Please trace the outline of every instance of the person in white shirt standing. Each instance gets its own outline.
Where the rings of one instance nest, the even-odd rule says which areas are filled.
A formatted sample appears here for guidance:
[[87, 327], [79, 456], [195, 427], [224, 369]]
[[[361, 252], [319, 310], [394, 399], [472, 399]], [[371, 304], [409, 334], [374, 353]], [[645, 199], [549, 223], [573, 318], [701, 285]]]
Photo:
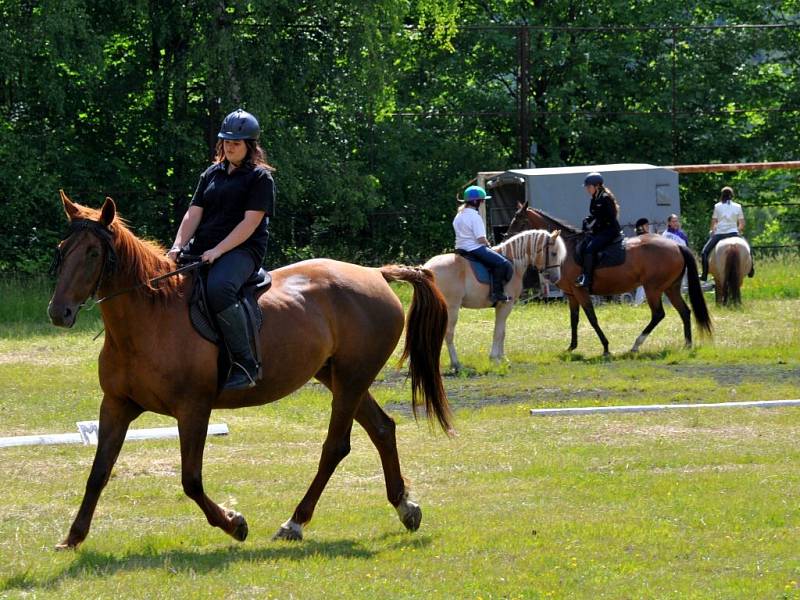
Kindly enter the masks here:
[[[706, 282], [708, 270], [708, 258], [711, 252], [719, 241], [728, 237], [741, 236], [745, 226], [744, 215], [740, 204], [733, 201], [734, 193], [732, 187], [724, 186], [721, 191], [720, 201], [715, 204], [710, 227], [710, 236], [703, 248], [701, 253], [702, 265], [702, 272], [700, 279]], [[753, 277], [755, 268], [751, 268], [748, 277]], [[751, 265], [752, 263], [752, 252], [751, 254]]]
[[499, 302], [506, 302], [512, 300], [504, 292], [505, 283], [513, 277], [513, 264], [504, 256], [491, 248], [487, 238], [485, 225], [479, 211], [481, 204], [491, 197], [486, 195], [486, 191], [481, 186], [469, 186], [464, 192], [463, 200], [459, 199], [462, 204], [453, 222], [453, 226], [455, 233], [455, 247], [458, 254], [467, 255], [483, 264], [489, 269], [492, 281], [491, 290], [491, 298], [493, 305]]

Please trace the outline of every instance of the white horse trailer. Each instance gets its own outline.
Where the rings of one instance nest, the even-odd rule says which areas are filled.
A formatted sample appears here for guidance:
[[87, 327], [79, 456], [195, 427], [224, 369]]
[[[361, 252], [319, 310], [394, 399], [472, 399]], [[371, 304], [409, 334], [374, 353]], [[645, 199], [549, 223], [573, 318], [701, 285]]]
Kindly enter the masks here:
[[[588, 214], [589, 198], [583, 189], [583, 179], [591, 172], [601, 172], [607, 186], [615, 195], [620, 205], [619, 221], [626, 236], [634, 235], [634, 224], [641, 217], [649, 219], [651, 233], [659, 233], [665, 230], [668, 216], [673, 213], [680, 215], [678, 172], [672, 169], [645, 164], [611, 164], [552, 168], [516, 169], [499, 172], [478, 172], [477, 183], [485, 187], [492, 198], [486, 203], [484, 216], [491, 241], [496, 244], [502, 240], [519, 203], [527, 200], [530, 207], [539, 209], [578, 228]], [[537, 295], [549, 298], [561, 296], [560, 291], [552, 285], [550, 289], [541, 289]], [[536, 273], [526, 278], [526, 285], [536, 290]]]
[[666, 227], [667, 218], [671, 213], [680, 214], [678, 173], [672, 169], [645, 164], [613, 164], [603, 165], [529, 169], [514, 169], [502, 172], [482, 172], [478, 174], [477, 183], [484, 186], [493, 198], [486, 203], [487, 229], [494, 238], [495, 243], [500, 241], [517, 208], [517, 203], [527, 200], [532, 208], [538, 208], [579, 228], [583, 218], [588, 215], [589, 199], [583, 188], [583, 181], [586, 175], [595, 171], [601, 173], [608, 188], [612, 190], [620, 205], [619, 221], [626, 235], [633, 235], [635, 221], [645, 216], [651, 223], [651, 232], [662, 232]]

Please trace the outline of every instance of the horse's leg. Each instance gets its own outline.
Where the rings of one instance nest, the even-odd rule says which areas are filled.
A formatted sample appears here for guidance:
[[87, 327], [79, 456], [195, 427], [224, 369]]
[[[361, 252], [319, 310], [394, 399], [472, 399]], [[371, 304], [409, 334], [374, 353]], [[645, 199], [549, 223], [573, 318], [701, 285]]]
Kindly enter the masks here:
[[578, 335], [577, 337], [580, 311], [580, 306], [575, 296], [569, 294], [568, 298], [570, 314], [571, 341], [567, 351], [570, 352], [577, 348], [578, 342]]
[[109, 478], [124, 441], [130, 423], [143, 412], [139, 406], [128, 400], [104, 396], [101, 405], [99, 419], [98, 444], [94, 460], [86, 486], [82, 503], [65, 540], [56, 546], [58, 549], [75, 548], [87, 537], [99, 497]]
[[362, 400], [356, 413], [355, 418], [368, 434], [379, 453], [383, 469], [388, 500], [396, 510], [401, 521], [409, 531], [416, 531], [419, 527], [421, 520], [421, 510], [418, 504], [409, 499], [404, 478], [401, 473], [395, 435], [395, 422], [384, 412], [368, 391]]
[[460, 305], [448, 305], [447, 310], [448, 314], [447, 325], [445, 336], [445, 340], [450, 358], [451, 368], [457, 373], [461, 367], [456, 351], [454, 340], [454, 333], [457, 322]]
[[188, 497], [195, 501], [205, 515], [209, 524], [220, 528], [238, 541], [244, 541], [248, 533], [248, 526], [243, 516], [238, 512], [220, 507], [205, 494], [202, 481], [202, 471], [203, 455], [210, 414], [210, 409], [197, 403], [188, 402], [189, 410], [185, 413], [178, 415], [178, 426], [180, 442], [183, 490]]
[[632, 348], [631, 352], [635, 353], [646, 339], [651, 332], [664, 317], [665, 315], [661, 298], [662, 293], [662, 289], [649, 289], [645, 285], [645, 291], [648, 303], [651, 309], [651, 320], [641, 333], [636, 339]]
[[[575, 295], [581, 294], [582, 298], [578, 299], [583, 309], [586, 316], [596, 333], [603, 346], [603, 356], [609, 356], [609, 343], [598, 323], [591, 299], [588, 293], [582, 290]], [[576, 319], [576, 328], [577, 326], [577, 317]]]
[[680, 279], [669, 288], [665, 292], [671, 303], [681, 317], [683, 324], [685, 343], [686, 348], [690, 348], [692, 344], [691, 323], [691, 312], [680, 292], [681, 281]]
[[506, 322], [510, 313], [513, 308], [513, 302], [500, 302], [495, 308], [495, 319], [493, 341], [490, 357], [491, 360], [498, 361], [502, 359], [504, 354], [504, 346], [506, 326]]
[[303, 527], [310, 521], [317, 503], [326, 485], [337, 466], [350, 453], [350, 436], [355, 412], [366, 393], [366, 389], [351, 382], [342, 383], [341, 376], [337, 377], [335, 370], [328, 367], [317, 373], [316, 377], [332, 389], [333, 394], [332, 411], [327, 434], [322, 450], [317, 472], [308, 490], [296, 508], [291, 518], [283, 523], [272, 539], [301, 540]]

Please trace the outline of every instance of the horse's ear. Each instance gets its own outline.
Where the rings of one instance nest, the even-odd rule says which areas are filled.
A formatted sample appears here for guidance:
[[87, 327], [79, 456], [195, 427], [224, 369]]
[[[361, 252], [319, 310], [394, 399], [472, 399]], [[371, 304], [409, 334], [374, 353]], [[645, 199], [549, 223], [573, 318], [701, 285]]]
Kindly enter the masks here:
[[528, 199], [523, 202], [517, 201], [517, 209], [518, 211], [525, 210], [528, 208]]
[[113, 221], [115, 217], [116, 213], [116, 207], [114, 202], [112, 198], [106, 197], [105, 201], [101, 209], [101, 214], [100, 221], [104, 226], [109, 227]]
[[66, 214], [69, 220], [71, 220], [77, 217], [79, 212], [79, 208], [72, 202], [66, 194], [62, 188], [59, 191], [62, 203]]
[[555, 230], [550, 234], [551, 239], [555, 240], [560, 235], [561, 231], [559, 230]]

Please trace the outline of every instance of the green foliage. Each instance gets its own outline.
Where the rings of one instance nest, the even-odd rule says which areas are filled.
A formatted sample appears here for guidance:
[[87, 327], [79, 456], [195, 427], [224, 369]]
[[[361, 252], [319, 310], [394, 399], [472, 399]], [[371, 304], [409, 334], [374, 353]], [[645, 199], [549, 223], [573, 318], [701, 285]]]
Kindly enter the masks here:
[[[263, 143], [276, 170], [279, 198], [268, 261], [274, 265], [302, 257], [326, 255], [373, 263], [394, 260], [420, 260], [451, 246], [455, 194], [476, 172], [520, 166], [518, 114], [520, 87], [517, 56], [522, 26], [529, 25], [529, 108], [533, 163], [539, 166], [633, 162], [673, 164], [791, 159], [799, 153], [794, 124], [799, 104], [800, 27], [720, 29], [716, 26], [756, 23], [783, 25], [796, 23], [797, 3], [711, 2], [675, 8], [670, 2], [607, 0], [586, 5], [565, 0], [485, 3], [447, 0], [358, 2], [342, 0], [261, 3], [201, 0], [177, 3], [70, 0], [40, 4], [13, 0], [2, 4], [0, 83], [0, 272], [41, 273], [62, 229], [57, 190], [63, 188], [79, 201], [96, 206], [109, 194], [140, 234], [170, 242], [201, 171], [209, 162], [219, 122], [229, 110], [240, 105], [259, 115], [264, 129]], [[732, 183], [748, 206], [748, 233], [757, 245], [794, 242], [800, 228], [797, 177], [785, 172], [684, 176], [681, 183], [684, 218], [696, 248], [704, 241], [710, 205], [723, 183]]]

